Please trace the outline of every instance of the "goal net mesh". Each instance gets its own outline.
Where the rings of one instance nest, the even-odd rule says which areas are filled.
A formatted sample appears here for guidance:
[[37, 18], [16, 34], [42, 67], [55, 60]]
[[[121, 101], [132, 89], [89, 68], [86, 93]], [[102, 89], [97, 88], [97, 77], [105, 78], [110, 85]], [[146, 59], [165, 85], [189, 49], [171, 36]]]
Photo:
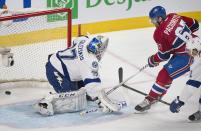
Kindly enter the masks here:
[[[26, 11], [22, 12], [2, 11], [0, 18], [0, 47], [7, 47], [11, 48], [11, 51], [14, 55], [14, 65], [11, 67], [6, 67], [0, 64], [0, 84], [8, 83], [13, 82], [23, 82], [27, 81], [40, 82], [45, 82], [47, 81], [45, 69], [45, 65], [48, 59], [48, 55], [56, 52], [56, 51], [64, 49], [70, 46], [71, 38], [71, 9], [62, 8], [60, 9], [55, 9], [39, 11]], [[0, 55], [0, 61], [2, 61], [2, 57]]]

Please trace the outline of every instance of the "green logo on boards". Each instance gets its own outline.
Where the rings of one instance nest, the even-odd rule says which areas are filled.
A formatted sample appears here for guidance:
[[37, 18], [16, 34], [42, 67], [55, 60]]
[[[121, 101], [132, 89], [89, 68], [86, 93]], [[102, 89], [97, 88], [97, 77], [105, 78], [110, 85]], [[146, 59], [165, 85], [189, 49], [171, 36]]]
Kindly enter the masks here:
[[[77, 19], [78, 17], [78, 0], [47, 0], [47, 7], [50, 8], [60, 8], [58, 7], [65, 8], [71, 8], [72, 10], [72, 19]], [[66, 14], [68, 13], [60, 13], [56, 14], [48, 15], [47, 19], [49, 23], [50, 22], [59, 21], [65, 20], [67, 19], [67, 15]]]

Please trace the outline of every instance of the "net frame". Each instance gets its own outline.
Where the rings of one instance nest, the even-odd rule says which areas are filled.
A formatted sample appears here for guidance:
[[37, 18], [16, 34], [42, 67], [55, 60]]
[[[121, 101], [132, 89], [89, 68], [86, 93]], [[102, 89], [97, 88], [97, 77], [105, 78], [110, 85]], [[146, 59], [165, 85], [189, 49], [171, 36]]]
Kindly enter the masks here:
[[[36, 11], [30, 11], [26, 13], [27, 12], [19, 12], [22, 14], [17, 14], [10, 16], [0, 16], [0, 22], [12, 20], [19, 19], [34, 17], [39, 16], [54, 14], [59, 13], [63, 13], [67, 12], [68, 13], [67, 18], [67, 30], [68, 30], [66, 35], [67, 41], [66, 46], [69, 47], [71, 46], [72, 36], [72, 10], [68, 8], [60, 8], [56, 9], [52, 9]], [[14, 79], [12, 80], [0, 80], [0, 87], [7, 85], [6, 86], [6, 87], [12, 85], [17, 86], [18, 84], [20, 85], [24, 85], [24, 83], [26, 83], [25, 85], [35, 85], [39, 83], [48, 83], [46, 79]], [[48, 84], [44, 84], [46, 85]], [[49, 84], [48, 85], [49, 87]]]
[[0, 22], [11, 20], [17, 19], [21, 19], [26, 18], [38, 16], [46, 15], [58, 13], [62, 13], [66, 12], [68, 13], [67, 24], [67, 30], [68, 28], [67, 35], [67, 47], [70, 47], [71, 43], [72, 33], [72, 10], [68, 8], [57, 8], [59, 9], [55, 9], [40, 11], [32, 12], [30, 13], [18, 14], [11, 16], [0, 16]]

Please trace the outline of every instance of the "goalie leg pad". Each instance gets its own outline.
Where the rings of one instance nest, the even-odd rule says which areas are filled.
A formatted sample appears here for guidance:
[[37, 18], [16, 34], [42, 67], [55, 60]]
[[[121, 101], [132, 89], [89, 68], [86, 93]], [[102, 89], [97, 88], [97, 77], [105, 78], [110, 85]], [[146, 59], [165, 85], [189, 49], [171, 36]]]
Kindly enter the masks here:
[[43, 116], [50, 116], [54, 115], [54, 112], [52, 103], [48, 100], [44, 98], [37, 103], [33, 105], [34, 109]]
[[86, 95], [86, 91], [85, 89], [81, 89], [77, 91], [75, 91], [64, 93], [59, 93], [51, 94], [44, 98], [34, 105], [34, 107], [38, 113], [39, 112], [41, 115], [45, 116], [49, 116], [53, 115], [57, 113], [67, 113], [80, 111], [85, 109], [87, 105]]
[[53, 108], [55, 113], [60, 113], [75, 112], [83, 110], [87, 107], [86, 92], [86, 90], [82, 88], [80, 90], [76, 91], [69, 92], [65, 93], [54, 94], [54, 96], [52, 102]]

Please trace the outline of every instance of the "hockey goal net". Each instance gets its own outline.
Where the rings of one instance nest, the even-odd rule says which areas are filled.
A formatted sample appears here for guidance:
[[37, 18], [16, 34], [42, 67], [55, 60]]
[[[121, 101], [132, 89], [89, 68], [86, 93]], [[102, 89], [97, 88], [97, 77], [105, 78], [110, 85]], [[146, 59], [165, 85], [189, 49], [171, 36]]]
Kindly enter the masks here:
[[11, 53], [13, 53], [15, 62], [13, 67], [5, 67], [2, 65], [0, 65], [0, 86], [4, 84], [19, 82], [47, 82], [45, 70], [45, 65], [48, 59], [48, 55], [56, 52], [56, 51], [64, 49], [70, 46], [71, 40], [72, 21], [71, 16], [71, 9], [63, 8], [58, 9], [53, 9], [37, 11], [28, 10], [20, 11], [13, 11], [5, 10], [0, 12], [0, 47], [7, 47], [11, 48]]

